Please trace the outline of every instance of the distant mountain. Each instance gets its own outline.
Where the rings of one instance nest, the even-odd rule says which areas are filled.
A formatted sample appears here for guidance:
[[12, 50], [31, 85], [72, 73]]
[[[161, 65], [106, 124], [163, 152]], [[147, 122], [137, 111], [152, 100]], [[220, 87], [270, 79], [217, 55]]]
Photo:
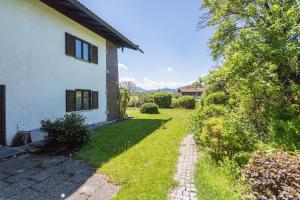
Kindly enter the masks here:
[[137, 87], [136, 90], [137, 93], [152, 92], [176, 92], [177, 90], [178, 89], [165, 88], [154, 90], [147, 90], [140, 87]]

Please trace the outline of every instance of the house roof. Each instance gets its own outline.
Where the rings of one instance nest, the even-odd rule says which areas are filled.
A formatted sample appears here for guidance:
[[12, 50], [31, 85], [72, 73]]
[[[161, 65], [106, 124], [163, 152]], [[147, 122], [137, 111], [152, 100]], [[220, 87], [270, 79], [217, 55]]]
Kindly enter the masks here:
[[188, 93], [199, 93], [197, 92], [201, 93], [205, 91], [205, 88], [201, 87], [197, 87], [192, 85], [187, 85], [189, 86], [185, 86], [178, 89], [179, 92]]
[[82, 4], [77, 0], [39, 0], [44, 3], [66, 16], [85, 27], [115, 44], [121, 48], [127, 48], [135, 50], [138, 50], [143, 53], [139, 46], [134, 43], [127, 38], [111, 26], [103, 20]]

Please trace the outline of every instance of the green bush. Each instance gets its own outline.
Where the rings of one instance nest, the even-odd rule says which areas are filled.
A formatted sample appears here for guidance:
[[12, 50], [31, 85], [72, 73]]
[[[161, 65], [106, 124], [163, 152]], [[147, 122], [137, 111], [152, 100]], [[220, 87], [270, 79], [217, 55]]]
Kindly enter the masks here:
[[247, 166], [244, 168], [243, 173], [251, 188], [253, 193], [257, 199], [300, 199], [300, 187], [299, 183], [300, 175], [300, 170], [299, 166], [300, 160], [300, 155], [290, 155], [286, 152], [280, 151], [272, 152], [268, 152], [261, 150], [255, 153], [254, 153]]
[[172, 98], [176, 99], [180, 99], [178, 98], [182, 97], [182, 94], [178, 92], [174, 92], [176, 93], [172, 93]]
[[128, 103], [127, 107], [137, 107], [137, 103], [138, 103], [136, 99], [130, 99], [130, 101]]
[[207, 95], [205, 99], [205, 105], [216, 104], [226, 104], [227, 98], [224, 92], [222, 91], [216, 91], [218, 92], [214, 92]]
[[250, 151], [254, 150], [254, 145], [256, 141], [256, 138], [253, 132], [242, 124], [240, 122], [234, 115], [229, 115], [222, 117], [213, 117], [206, 120], [202, 121], [203, 129], [198, 137], [200, 140], [200, 144], [207, 149], [210, 154], [217, 160], [221, 160], [226, 157], [232, 159], [234, 155], [242, 151]]
[[81, 115], [73, 113], [72, 114], [66, 115], [62, 118], [58, 118], [53, 122], [48, 119], [42, 121], [41, 124], [41, 131], [46, 133], [48, 134], [48, 138], [47, 140], [48, 144], [53, 145], [67, 145], [71, 148], [75, 148], [80, 147], [87, 143], [89, 139], [89, 131], [88, 127], [85, 123], [85, 118]]
[[140, 94], [136, 103], [136, 107], [142, 107], [140, 106], [146, 103], [154, 103], [153, 94], [151, 93], [143, 93], [141, 94]]
[[170, 93], [162, 92], [158, 93], [157, 93], [153, 95], [154, 103], [158, 105], [161, 108], [170, 108], [171, 106], [172, 101], [172, 97]]
[[130, 99], [129, 91], [126, 89], [122, 88], [121, 90], [120, 88], [120, 98], [119, 96], [120, 100], [119, 98], [120, 106], [120, 113], [121, 117], [125, 117], [126, 115], [126, 109], [128, 105], [128, 103]]
[[143, 113], [154, 114], [158, 114], [159, 112], [158, 106], [156, 104], [152, 103], [145, 103], [147, 104], [143, 104], [141, 107], [140, 112]]
[[188, 109], [195, 109], [196, 103], [196, 101], [194, 97], [190, 96], [185, 96], [181, 97], [178, 99], [178, 103], [179, 107], [180, 107]]

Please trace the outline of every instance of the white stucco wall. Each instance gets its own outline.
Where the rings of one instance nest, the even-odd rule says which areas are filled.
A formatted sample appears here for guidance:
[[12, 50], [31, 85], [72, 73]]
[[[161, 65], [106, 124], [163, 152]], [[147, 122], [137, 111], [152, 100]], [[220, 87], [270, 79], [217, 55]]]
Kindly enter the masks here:
[[[7, 143], [10, 144], [14, 135], [17, 131], [17, 127], [21, 130], [39, 129], [41, 120], [47, 118], [53, 120], [66, 114], [66, 96], [65, 91], [68, 89], [87, 89], [95, 91], [99, 91], [99, 110], [79, 112], [85, 116], [89, 124], [106, 121], [106, 43], [105, 39], [92, 32], [66, 17], [37, 0], [0, 0], [0, 85], [6, 85], [6, 97], [7, 103], [6, 107]], [[65, 55], [65, 32], [66, 32], [85, 40], [98, 47], [99, 53], [99, 64], [97, 65], [81, 61]]]

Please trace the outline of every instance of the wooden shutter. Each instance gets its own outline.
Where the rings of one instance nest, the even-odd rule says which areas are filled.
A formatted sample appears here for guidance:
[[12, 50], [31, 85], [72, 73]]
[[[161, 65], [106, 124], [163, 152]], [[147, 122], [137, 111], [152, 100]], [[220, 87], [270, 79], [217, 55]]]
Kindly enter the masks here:
[[76, 111], [76, 91], [72, 90], [67, 90], [66, 93], [66, 112], [71, 112]]
[[98, 97], [99, 99], [99, 93], [97, 91], [93, 91], [92, 94], [92, 109], [98, 109], [99, 107], [99, 102]]
[[91, 50], [90, 57], [90, 62], [97, 64], [98, 64], [98, 47], [94, 46], [95, 45], [90, 45], [90, 52]]
[[66, 55], [72, 56], [75, 57], [75, 37], [67, 33], [65, 35], [65, 43], [66, 41], [65, 48], [66, 48], [65, 51]]

